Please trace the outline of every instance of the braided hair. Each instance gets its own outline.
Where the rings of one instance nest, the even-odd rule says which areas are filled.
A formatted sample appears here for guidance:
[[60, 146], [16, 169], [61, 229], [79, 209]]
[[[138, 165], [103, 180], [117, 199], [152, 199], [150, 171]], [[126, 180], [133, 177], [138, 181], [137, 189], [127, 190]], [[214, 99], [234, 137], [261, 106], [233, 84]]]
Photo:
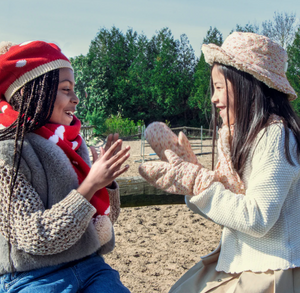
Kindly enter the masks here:
[[[11, 97], [10, 102], [14, 110], [20, 112], [15, 122], [8, 127], [0, 130], [0, 141], [11, 139], [14, 139], [14, 150], [11, 179], [9, 185], [8, 223], [7, 228], [8, 241], [10, 242], [10, 222], [11, 200], [19, 169], [21, 160], [21, 156], [25, 135], [45, 125], [50, 119], [53, 111], [57, 93], [59, 80], [59, 68], [42, 75], [27, 83]], [[8, 244], [8, 254], [11, 271], [14, 271], [11, 258], [11, 246]]]

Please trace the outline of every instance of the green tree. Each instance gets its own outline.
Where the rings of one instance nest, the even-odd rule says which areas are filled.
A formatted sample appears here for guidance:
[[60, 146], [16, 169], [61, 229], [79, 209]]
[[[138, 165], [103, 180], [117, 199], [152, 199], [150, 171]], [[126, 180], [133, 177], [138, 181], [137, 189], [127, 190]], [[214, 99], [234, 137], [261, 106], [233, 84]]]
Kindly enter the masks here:
[[235, 30], [232, 30], [231, 33], [234, 31], [241, 32], [258, 33], [259, 33], [259, 25], [247, 23], [244, 27], [238, 24], [236, 26]]
[[87, 100], [86, 91], [85, 89], [87, 85], [86, 72], [87, 65], [87, 61], [86, 56], [81, 55], [74, 58], [70, 58], [71, 63], [74, 70], [75, 85], [75, 92], [78, 97], [80, 101], [77, 107], [77, 112], [76, 114], [78, 118], [82, 121], [86, 122], [85, 120], [88, 110], [85, 105], [88, 105]]
[[156, 102], [158, 114], [162, 117], [169, 117], [174, 115], [178, 115], [181, 111], [180, 106], [180, 102], [178, 95], [176, 95], [176, 87], [178, 83], [177, 68], [178, 50], [176, 42], [171, 32], [168, 28], [164, 28], [160, 30], [156, 36], [152, 38], [158, 53], [154, 61], [154, 66], [150, 72], [150, 84], [152, 96], [154, 96]]
[[221, 32], [215, 27], [213, 29], [211, 26], [207, 33], [204, 39], [203, 40], [203, 44], [207, 44], [211, 43], [215, 44], [219, 46], [221, 46], [223, 42], [223, 36]]
[[[197, 64], [194, 76], [194, 84], [188, 102], [189, 107], [198, 110], [197, 120], [198, 118], [200, 125], [203, 125], [208, 128], [211, 117], [211, 112], [210, 89], [210, 67], [205, 61], [204, 56], [202, 53], [200, 59]], [[203, 44], [213, 43], [219, 46], [223, 43], [223, 38], [221, 32], [216, 28], [210, 27], [205, 38], [203, 40]], [[193, 118], [196, 119], [196, 117]]]
[[[104, 86], [108, 93], [109, 101], [108, 99], [105, 108], [107, 114], [117, 114], [117, 112], [122, 110], [121, 105], [126, 102], [127, 92], [128, 92], [127, 77], [127, 70], [130, 65], [128, 45], [126, 41], [126, 37], [120, 30], [113, 26], [111, 30], [104, 28], [101, 29], [95, 38], [91, 43], [89, 51], [87, 55], [89, 62], [89, 71], [91, 79], [98, 79], [98, 69], [99, 67], [104, 74], [99, 76], [104, 80], [105, 86]], [[94, 89], [99, 93], [103, 92], [101, 87]]]
[[151, 46], [155, 45], [157, 55], [154, 61], [154, 65], [152, 70], [150, 70], [150, 83], [151, 93], [156, 102], [157, 110], [161, 120], [171, 120], [172, 125], [181, 123], [185, 123], [187, 119], [186, 115], [187, 107], [186, 103], [190, 93], [190, 87], [192, 83], [195, 59], [194, 52], [190, 45], [186, 36], [182, 34], [180, 40], [175, 40], [170, 30], [164, 27], [157, 35], [152, 38]]
[[144, 120], [151, 117], [148, 117], [147, 105], [148, 103], [148, 107], [152, 108], [152, 103], [149, 86], [149, 75], [148, 77], [149, 63], [147, 51], [148, 40], [144, 34], [138, 36], [137, 40], [135, 56], [128, 70], [128, 78], [131, 88], [131, 92], [129, 97], [126, 98], [130, 100], [130, 106], [127, 110], [134, 114], [136, 120]]
[[91, 124], [101, 124], [105, 118], [117, 115], [123, 119], [129, 118], [135, 122], [142, 120], [148, 123], [154, 120], [162, 121], [169, 120], [173, 125], [190, 122], [190, 116], [194, 115], [195, 110], [190, 108], [187, 102], [190, 95], [191, 88], [194, 82], [194, 71], [196, 60], [194, 53], [186, 35], [182, 35], [179, 40], [175, 40], [169, 28], [164, 28], [158, 32], [149, 40], [144, 34], [139, 35], [130, 28], [125, 34], [113, 26], [110, 30], [102, 28], [91, 43], [87, 56], [79, 56], [71, 60], [74, 67], [78, 94], [82, 101], [79, 107], [81, 118]]
[[[83, 123], [95, 126], [96, 134], [100, 134], [105, 131], [104, 122], [108, 116], [105, 110], [109, 99], [109, 95], [106, 87], [104, 75], [105, 75], [103, 68], [93, 66], [93, 59], [89, 56], [85, 56], [81, 55], [75, 58], [71, 58], [71, 62], [74, 69], [74, 74], [76, 85], [75, 91], [80, 100], [80, 102], [77, 108], [77, 116]], [[98, 78], [92, 78], [91, 74], [92, 74]]]
[[[195, 58], [194, 51], [190, 44], [187, 36], [184, 34], [180, 36], [179, 47], [178, 68], [179, 80], [177, 88], [177, 91], [180, 95], [182, 102], [182, 110], [184, 110], [182, 119], [182, 123], [186, 125], [188, 124], [193, 125], [197, 125], [198, 121], [195, 119], [197, 116], [197, 110], [190, 107], [188, 102], [194, 82], [195, 67], [197, 63], [197, 59]], [[170, 119], [170, 120], [172, 124], [172, 120]]]
[[211, 115], [210, 87], [210, 65], [206, 63], [205, 59], [203, 54], [202, 54], [196, 68], [194, 76], [194, 85], [191, 92], [188, 102], [189, 107], [193, 109], [197, 109], [197, 116], [192, 117], [195, 120], [199, 120], [200, 125], [205, 125], [203, 126], [208, 127]]
[[186, 103], [190, 93], [191, 84], [193, 83], [193, 75], [195, 63], [194, 51], [190, 45], [186, 35], [182, 35], [179, 40], [175, 40], [171, 32], [168, 28], [163, 28], [148, 41], [144, 35], [138, 38], [136, 57], [129, 69], [129, 80], [133, 87], [133, 93], [131, 96], [131, 102], [138, 110], [135, 116], [135, 120], [144, 119], [146, 123], [155, 120], [172, 120], [172, 125], [186, 122], [189, 109]]
[[293, 43], [289, 46], [287, 51], [289, 56], [288, 65], [287, 76], [290, 83], [295, 90], [298, 96], [298, 97], [299, 98], [292, 102], [292, 104], [295, 110], [300, 117], [300, 63], [300, 27], [298, 27]]

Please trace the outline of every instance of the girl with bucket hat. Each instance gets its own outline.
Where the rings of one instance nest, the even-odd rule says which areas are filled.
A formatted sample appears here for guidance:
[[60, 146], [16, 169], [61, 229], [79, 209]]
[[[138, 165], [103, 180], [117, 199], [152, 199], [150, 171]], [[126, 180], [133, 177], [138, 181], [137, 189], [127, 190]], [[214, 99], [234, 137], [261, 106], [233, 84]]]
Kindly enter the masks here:
[[121, 149], [122, 141], [118, 139], [118, 135], [110, 135], [105, 149], [101, 148], [101, 157], [93, 150], [94, 163], [91, 167], [87, 146], [79, 133], [81, 124], [74, 114], [79, 101], [74, 91], [74, 74], [70, 62], [56, 45], [40, 41], [33, 41], [17, 45], [7, 42], [0, 44], [0, 211], [0, 292], [130, 292], [120, 281], [119, 274], [104, 262], [102, 255], [111, 251], [114, 246], [114, 238], [113, 225], [120, 213], [120, 202], [118, 184], [113, 180], [127, 170], [129, 166], [121, 167], [128, 157], [129, 147]]
[[[289, 102], [298, 97], [286, 78], [287, 55], [284, 49], [267, 37], [251, 33], [234, 32], [228, 37], [221, 47], [211, 44], [201, 46], [206, 61], [212, 66], [211, 83], [212, 102], [223, 122], [218, 143], [219, 160], [214, 171], [206, 170], [195, 160], [189, 145], [183, 136], [172, 137], [169, 130], [157, 125], [149, 129], [149, 139], [165, 162], [148, 162], [141, 165], [138, 171], [153, 185], [173, 193], [185, 194], [188, 207], [194, 211], [223, 226], [223, 230], [220, 245], [215, 251], [204, 257], [174, 284], [169, 292], [229, 292], [242, 293], [275, 292], [300, 292], [300, 214], [300, 122]], [[165, 145], [154, 138], [166, 132], [171, 137]]]

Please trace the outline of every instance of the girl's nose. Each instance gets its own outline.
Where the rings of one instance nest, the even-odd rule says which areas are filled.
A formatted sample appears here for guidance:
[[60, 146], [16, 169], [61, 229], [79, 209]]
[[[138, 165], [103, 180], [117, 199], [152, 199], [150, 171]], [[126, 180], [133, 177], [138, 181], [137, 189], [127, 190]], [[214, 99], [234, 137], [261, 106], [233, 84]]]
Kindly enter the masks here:
[[212, 97], [211, 98], [211, 102], [215, 104], [217, 103], [218, 99], [215, 93], [214, 93]]
[[73, 103], [77, 105], [79, 103], [79, 99], [75, 93], [74, 92], [71, 100], [72, 102]]

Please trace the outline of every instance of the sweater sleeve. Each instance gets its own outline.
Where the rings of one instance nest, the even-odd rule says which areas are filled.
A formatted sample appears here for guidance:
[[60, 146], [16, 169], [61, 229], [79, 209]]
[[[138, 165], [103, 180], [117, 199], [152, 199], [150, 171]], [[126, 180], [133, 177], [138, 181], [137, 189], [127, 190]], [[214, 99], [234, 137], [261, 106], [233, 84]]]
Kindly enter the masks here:
[[[85, 231], [92, 217], [95, 212], [95, 208], [80, 194], [75, 190], [71, 191], [63, 200], [56, 204], [50, 209], [45, 210], [44, 206], [38, 194], [26, 179], [24, 175], [19, 172], [11, 198], [10, 211], [9, 208], [9, 187], [11, 168], [3, 163], [0, 166], [0, 205], [1, 209], [0, 216], [0, 231], [3, 236], [19, 249], [31, 254], [40, 255], [49, 255], [59, 253], [66, 250], [75, 244], [81, 237]], [[10, 221], [7, 220], [10, 215]]]
[[206, 190], [197, 196], [191, 198], [190, 203], [194, 205], [203, 213], [217, 223], [232, 229], [257, 237], [262, 237], [273, 227], [280, 215], [282, 207], [291, 187], [293, 180], [295, 180], [297, 172], [299, 172], [299, 164], [296, 159], [295, 150], [295, 139], [290, 131], [290, 149], [295, 166], [290, 165], [285, 157], [284, 142], [284, 126], [272, 125], [262, 137], [257, 146], [252, 158], [252, 170], [249, 175], [248, 186], [246, 191], [246, 195], [239, 194], [235, 194], [228, 190], [219, 182], [214, 183]]

